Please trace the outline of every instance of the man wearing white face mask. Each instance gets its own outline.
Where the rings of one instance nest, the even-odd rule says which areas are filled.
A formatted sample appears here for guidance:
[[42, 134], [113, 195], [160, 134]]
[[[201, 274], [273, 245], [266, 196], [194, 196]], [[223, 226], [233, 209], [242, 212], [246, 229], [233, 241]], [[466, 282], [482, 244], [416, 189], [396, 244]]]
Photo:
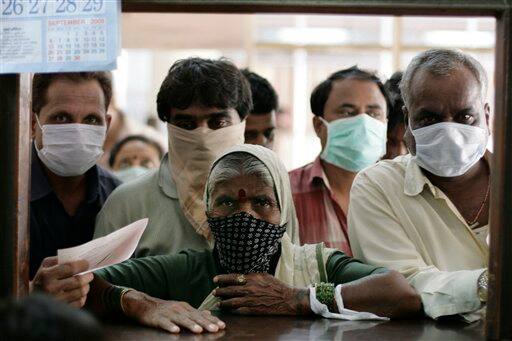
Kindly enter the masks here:
[[348, 241], [347, 220], [350, 187], [358, 171], [375, 163], [384, 155], [386, 145], [387, 97], [382, 83], [377, 76], [354, 66], [334, 73], [314, 89], [310, 100], [315, 131], [322, 143], [322, 151], [319, 157], [312, 163], [290, 172], [290, 177], [295, 205], [300, 225], [300, 242], [309, 244], [324, 242], [327, 246], [340, 249], [348, 255], [352, 255]]
[[355, 256], [370, 263], [400, 271], [421, 296], [425, 313], [434, 319], [448, 315], [457, 315], [469, 322], [479, 319], [487, 298], [487, 276], [488, 248], [487, 244], [490, 180], [489, 154], [486, 150], [489, 132], [488, 124], [490, 108], [486, 100], [487, 79], [483, 68], [474, 58], [454, 50], [435, 49], [423, 52], [414, 58], [404, 74], [401, 85], [407, 119], [405, 139], [410, 154], [393, 160], [383, 161], [359, 174], [352, 187], [349, 215], [349, 232], [352, 249]]
[[106, 113], [112, 94], [110, 73], [104, 72], [83, 73], [37, 74], [33, 77], [32, 100], [33, 119], [32, 124], [33, 143], [31, 169], [30, 228], [30, 266], [31, 290], [42, 290], [58, 298], [75, 306], [83, 306], [91, 279], [92, 274], [73, 276], [87, 269], [86, 261], [80, 261], [57, 265], [56, 253], [58, 249], [75, 246], [91, 240], [93, 236], [95, 217], [108, 196], [120, 182], [115, 177], [95, 164], [103, 152], [102, 147], [110, 118]]
[[157, 97], [157, 109], [160, 119], [167, 123], [169, 135], [169, 152], [163, 159], [159, 169], [123, 185], [113, 193], [98, 216], [95, 233], [96, 237], [102, 236], [141, 218], [149, 217], [149, 223], [135, 252], [135, 257], [176, 253], [183, 249], [203, 249], [212, 247], [212, 237], [207, 224], [203, 199], [205, 183], [212, 163], [225, 149], [244, 142], [245, 118], [253, 106], [248, 82], [235, 65], [226, 60], [212, 60], [197, 58], [189, 58], [175, 63], [164, 80]]

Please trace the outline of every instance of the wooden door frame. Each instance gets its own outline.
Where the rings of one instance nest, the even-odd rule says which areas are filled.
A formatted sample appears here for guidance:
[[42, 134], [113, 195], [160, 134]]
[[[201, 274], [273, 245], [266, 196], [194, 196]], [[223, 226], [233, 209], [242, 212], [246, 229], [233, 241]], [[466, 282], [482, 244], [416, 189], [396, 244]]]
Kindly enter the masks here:
[[[507, 322], [512, 314], [512, 273], [505, 270], [512, 269], [512, 48], [510, 41], [512, 34], [512, 0], [360, 0], [211, 0], [122, 0], [122, 12], [220, 13], [290, 13], [333, 14], [398, 15], [472, 16], [488, 16], [496, 18], [495, 91], [494, 150], [492, 162], [493, 171], [490, 215], [491, 239], [489, 268], [490, 276], [489, 301], [487, 307], [487, 337], [491, 339], [512, 338], [512, 323]], [[6, 161], [0, 168], [0, 182], [4, 199], [0, 201], [0, 225], [5, 232], [0, 237], [1, 260], [0, 265], [0, 295], [22, 295], [28, 291], [28, 248], [29, 192], [30, 174], [29, 169], [30, 142], [29, 77], [24, 75], [0, 75], [1, 90], [17, 100], [0, 104], [1, 149]]]

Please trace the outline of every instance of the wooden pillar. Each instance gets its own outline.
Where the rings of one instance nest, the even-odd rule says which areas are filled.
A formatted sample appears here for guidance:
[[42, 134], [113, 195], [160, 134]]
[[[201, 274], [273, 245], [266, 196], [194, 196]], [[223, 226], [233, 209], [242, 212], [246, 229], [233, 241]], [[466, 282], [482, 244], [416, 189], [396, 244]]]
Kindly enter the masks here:
[[511, 43], [512, 33], [512, 11], [510, 7], [497, 17], [496, 58], [496, 75], [495, 79], [496, 99], [494, 129], [494, 149], [492, 190], [490, 215], [491, 229], [491, 246], [489, 268], [490, 273], [489, 282], [490, 287], [487, 310], [487, 338], [492, 339], [512, 339], [512, 324], [510, 319], [512, 315], [512, 64], [512, 47]]
[[28, 291], [28, 278], [29, 260], [28, 256], [29, 238], [28, 224], [29, 218], [30, 153], [30, 74], [10, 74], [8, 75], [0, 75], [0, 149], [1, 153], [0, 172], [0, 297], [14, 296], [19, 297], [25, 295]]

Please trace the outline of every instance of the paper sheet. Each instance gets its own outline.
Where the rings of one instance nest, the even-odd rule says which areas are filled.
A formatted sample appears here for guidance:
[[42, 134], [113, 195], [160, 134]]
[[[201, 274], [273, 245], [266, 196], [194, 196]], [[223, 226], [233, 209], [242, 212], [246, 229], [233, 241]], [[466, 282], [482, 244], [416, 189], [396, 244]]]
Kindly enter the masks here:
[[58, 250], [58, 264], [81, 260], [85, 260], [89, 262], [89, 269], [79, 274], [85, 274], [112, 265], [125, 261], [132, 255], [150, 219], [144, 218], [122, 228], [108, 235], [96, 239], [84, 244], [70, 248]]

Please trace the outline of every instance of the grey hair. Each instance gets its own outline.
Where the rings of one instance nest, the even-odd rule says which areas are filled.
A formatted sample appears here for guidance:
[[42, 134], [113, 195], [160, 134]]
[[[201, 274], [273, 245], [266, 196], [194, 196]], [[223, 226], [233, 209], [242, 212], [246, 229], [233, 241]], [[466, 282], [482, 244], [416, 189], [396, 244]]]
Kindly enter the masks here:
[[[242, 175], [252, 175], [257, 177], [265, 183], [265, 184], [274, 188], [274, 181], [270, 172], [263, 162], [251, 154], [244, 152], [235, 152], [226, 155], [216, 163], [212, 170], [208, 179], [207, 196], [209, 199], [216, 186], [220, 183], [228, 182], [235, 177]], [[208, 200], [208, 205], [207, 210], [210, 210], [210, 200]]]
[[400, 89], [405, 104], [408, 108], [411, 102], [411, 83], [414, 76], [418, 70], [423, 69], [436, 76], [447, 76], [451, 74], [456, 70], [465, 67], [472, 72], [479, 84], [481, 91], [482, 101], [486, 98], [488, 82], [486, 73], [481, 64], [473, 57], [458, 50], [446, 49], [429, 49], [415, 56], [404, 73], [400, 85]]

